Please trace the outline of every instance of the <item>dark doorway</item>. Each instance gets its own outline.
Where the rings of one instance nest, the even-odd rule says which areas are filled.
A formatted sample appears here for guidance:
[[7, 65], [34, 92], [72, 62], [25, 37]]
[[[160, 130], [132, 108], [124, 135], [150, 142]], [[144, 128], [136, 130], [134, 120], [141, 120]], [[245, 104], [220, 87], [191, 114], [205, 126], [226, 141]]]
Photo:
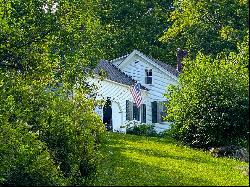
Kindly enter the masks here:
[[106, 126], [106, 128], [108, 131], [112, 131], [112, 110], [110, 98], [108, 98], [103, 108], [103, 122]]

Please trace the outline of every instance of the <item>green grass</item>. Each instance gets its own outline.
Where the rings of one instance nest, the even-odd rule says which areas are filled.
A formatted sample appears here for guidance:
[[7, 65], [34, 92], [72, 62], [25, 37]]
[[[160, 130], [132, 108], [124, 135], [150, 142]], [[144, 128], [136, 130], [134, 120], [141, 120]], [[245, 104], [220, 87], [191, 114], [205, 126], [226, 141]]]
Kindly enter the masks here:
[[104, 157], [96, 179], [92, 185], [102, 185], [106, 186], [123, 185], [121, 186], [130, 185], [136, 186], [139, 185], [150, 186], [154, 185], [171, 186], [181, 186], [185, 185], [200, 186], [204, 185], [223, 186], [232, 186], [236, 185], [241, 186], [249, 186], [249, 177], [244, 175], [240, 169], [236, 169], [240, 166], [248, 166], [248, 164], [234, 159], [224, 158], [214, 158], [209, 153], [193, 149], [176, 144], [173, 140], [153, 137], [147, 137], [132, 135], [127, 135], [115, 133], [108, 133], [106, 144], [102, 147], [103, 157]]

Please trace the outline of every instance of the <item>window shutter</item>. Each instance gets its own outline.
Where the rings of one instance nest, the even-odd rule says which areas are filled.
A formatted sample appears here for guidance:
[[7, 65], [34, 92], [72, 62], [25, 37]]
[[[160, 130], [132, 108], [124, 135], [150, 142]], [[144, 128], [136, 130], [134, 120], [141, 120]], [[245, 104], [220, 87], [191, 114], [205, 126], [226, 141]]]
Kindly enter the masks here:
[[142, 111], [142, 116], [141, 121], [142, 123], [146, 123], [146, 104], [142, 104], [142, 109], [141, 107]]
[[157, 123], [157, 102], [155, 101], [151, 103], [152, 111], [152, 123]]
[[133, 103], [133, 119], [134, 119], [138, 121], [140, 121], [140, 111], [141, 107], [137, 108], [136, 103]]
[[128, 100], [126, 100], [126, 120], [130, 120], [129, 121], [133, 119], [133, 103]]
[[133, 120], [136, 120], [136, 107], [134, 102], [133, 105]]

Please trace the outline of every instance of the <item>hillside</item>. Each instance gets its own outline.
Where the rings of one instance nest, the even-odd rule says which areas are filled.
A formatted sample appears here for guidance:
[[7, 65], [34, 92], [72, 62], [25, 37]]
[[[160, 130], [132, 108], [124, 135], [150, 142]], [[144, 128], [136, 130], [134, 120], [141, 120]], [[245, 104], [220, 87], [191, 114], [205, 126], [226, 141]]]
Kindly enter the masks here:
[[249, 164], [232, 159], [226, 158], [214, 158], [208, 153], [186, 147], [176, 144], [173, 140], [153, 137], [146, 137], [111, 133], [108, 135], [108, 139], [102, 149], [103, 153], [103, 161], [96, 179], [93, 183], [93, 185], [135, 185], [133, 186], [142, 185], [146, 186], [150, 185], [173, 186], [177, 185], [182, 186], [190, 185], [194, 186], [199, 185], [211, 185], [226, 186], [249, 185], [249, 178], [243, 174], [239, 167], [242, 166], [247, 166]]

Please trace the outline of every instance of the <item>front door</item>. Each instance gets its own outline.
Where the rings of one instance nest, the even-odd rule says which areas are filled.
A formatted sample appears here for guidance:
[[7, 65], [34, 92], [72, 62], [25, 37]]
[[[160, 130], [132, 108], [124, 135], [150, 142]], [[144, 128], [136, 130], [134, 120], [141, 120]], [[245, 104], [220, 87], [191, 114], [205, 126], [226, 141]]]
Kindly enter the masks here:
[[112, 131], [112, 111], [111, 102], [109, 98], [108, 98], [103, 108], [103, 122], [106, 126], [106, 128], [108, 131]]
[[113, 131], [116, 132], [121, 130], [120, 127], [122, 124], [122, 113], [119, 107], [119, 104], [116, 102], [112, 102], [112, 117], [113, 127]]

